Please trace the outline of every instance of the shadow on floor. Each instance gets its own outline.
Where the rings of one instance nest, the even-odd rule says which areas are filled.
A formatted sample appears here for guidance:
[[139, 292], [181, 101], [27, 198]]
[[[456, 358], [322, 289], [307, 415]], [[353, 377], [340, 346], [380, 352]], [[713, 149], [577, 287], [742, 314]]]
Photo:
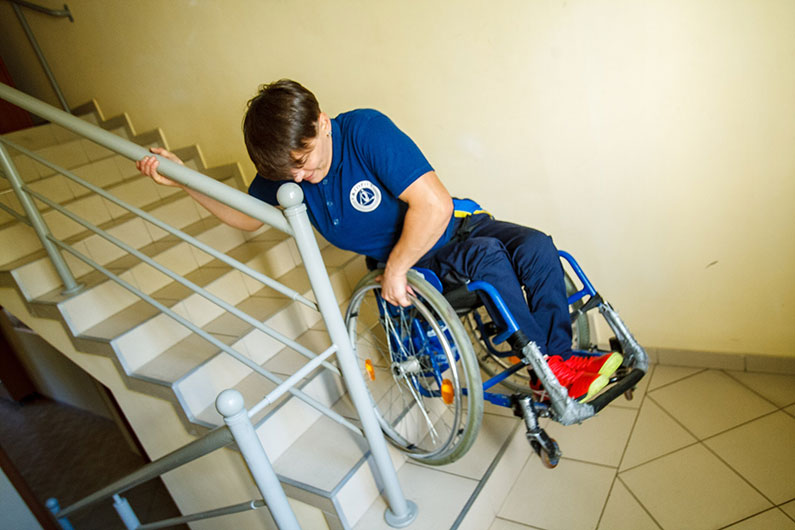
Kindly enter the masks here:
[[[42, 504], [50, 497], [57, 498], [61, 507], [65, 507], [131, 472], [145, 464], [145, 460], [130, 449], [113, 421], [42, 397], [38, 397], [19, 403], [0, 397], [0, 444]], [[161, 480], [156, 478], [124, 493], [142, 524], [180, 515]], [[110, 500], [75, 513], [70, 519], [76, 530], [124, 530], [124, 526], [116, 513]], [[171, 528], [189, 528], [182, 525]]]

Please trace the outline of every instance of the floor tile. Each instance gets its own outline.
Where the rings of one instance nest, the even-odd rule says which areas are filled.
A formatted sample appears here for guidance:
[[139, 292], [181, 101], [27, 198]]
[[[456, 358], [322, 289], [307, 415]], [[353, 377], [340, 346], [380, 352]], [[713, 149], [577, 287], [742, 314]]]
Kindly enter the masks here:
[[722, 372], [713, 369], [649, 392], [649, 396], [700, 439], [716, 434], [773, 411], [775, 406], [757, 395]]
[[646, 399], [641, 409], [619, 468], [624, 470], [649, 461], [692, 444], [698, 441], [672, 418], [651, 399]]
[[[476, 485], [476, 481], [406, 462], [398, 473], [399, 481], [404, 486], [405, 496], [417, 503], [419, 510], [417, 518], [409, 527], [413, 530], [436, 530], [451, 527]], [[391, 529], [384, 520], [385, 502], [381, 495], [354, 527], [360, 530]]]
[[556, 440], [564, 455], [567, 458], [616, 467], [619, 465], [637, 414], [636, 410], [614, 407], [609, 407], [602, 410], [595, 416], [578, 425], [565, 426], [552, 422], [547, 429], [548, 434]]
[[473, 445], [464, 457], [453, 463], [442, 466], [433, 466], [438, 470], [478, 480], [483, 476], [508, 437], [513, 431], [514, 426], [518, 420], [495, 415], [488, 414], [483, 416], [481, 428]]
[[497, 518], [488, 530], [529, 530], [533, 529], [533, 527], [509, 521], [503, 519]]
[[599, 529], [610, 530], [659, 530], [659, 527], [650, 516], [626, 488], [620, 480], [616, 480], [606, 504], [604, 512], [599, 523]]
[[780, 407], [788, 406], [795, 403], [795, 376], [789, 375], [770, 374], [749, 372], [739, 372], [733, 371], [728, 374], [742, 383]]
[[795, 419], [781, 411], [749, 423], [705, 441], [705, 444], [776, 504], [783, 503], [795, 497], [795, 437]]
[[791, 530], [795, 529], [795, 522], [776, 507], [763, 513], [745, 520], [739, 523], [727, 527], [726, 530], [769, 530], [773, 529], [780, 530]]
[[[525, 466], [499, 512], [498, 517], [549, 530], [563, 530], [594, 529], [598, 521], [615, 475], [615, 471], [607, 467], [563, 459], [555, 469], [545, 469], [538, 458], [531, 458]], [[577, 510], [572, 510], [571, 506], [576, 506]]]
[[793, 406], [787, 407], [784, 409], [784, 411], [795, 417], [795, 405], [791, 405]]
[[663, 528], [679, 528], [696, 529], [719, 528], [760, 512], [772, 506], [769, 502], [703, 446], [698, 444], [630, 470], [620, 473], [620, 477], [627, 487]]
[[503, 448], [495, 467], [491, 469], [491, 473], [467, 513], [459, 528], [463, 530], [482, 530], [488, 527], [495, 519], [506, 497], [512, 490], [515, 482], [524, 468], [528, 460], [538, 458], [527, 442], [524, 425], [517, 421]]
[[684, 378], [704, 370], [699, 368], [685, 367], [662, 365], [655, 365], [649, 384], [648, 391], [650, 391], [680, 380]]

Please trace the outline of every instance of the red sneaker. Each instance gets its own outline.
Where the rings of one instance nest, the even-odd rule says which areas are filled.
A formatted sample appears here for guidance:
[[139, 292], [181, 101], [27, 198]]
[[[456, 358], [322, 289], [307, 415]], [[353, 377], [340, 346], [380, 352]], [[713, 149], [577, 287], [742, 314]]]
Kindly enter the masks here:
[[599, 356], [573, 356], [563, 361], [566, 366], [574, 371], [600, 374], [609, 378], [620, 367], [623, 362], [623, 355], [613, 352]]
[[593, 397], [609, 383], [609, 378], [603, 374], [582, 372], [573, 369], [559, 356], [552, 356], [547, 359], [547, 363], [561, 385], [567, 388], [569, 396], [580, 401], [587, 401]]

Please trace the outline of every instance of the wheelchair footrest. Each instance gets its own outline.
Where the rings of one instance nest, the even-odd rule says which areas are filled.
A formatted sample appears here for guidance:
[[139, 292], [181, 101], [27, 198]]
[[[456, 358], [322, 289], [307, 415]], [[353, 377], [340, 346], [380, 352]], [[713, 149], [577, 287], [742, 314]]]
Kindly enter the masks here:
[[615, 384], [611, 386], [601, 394], [588, 402], [593, 407], [594, 412], [598, 412], [610, 403], [627, 392], [633, 389], [645, 374], [645, 371], [635, 368], [619, 381]]

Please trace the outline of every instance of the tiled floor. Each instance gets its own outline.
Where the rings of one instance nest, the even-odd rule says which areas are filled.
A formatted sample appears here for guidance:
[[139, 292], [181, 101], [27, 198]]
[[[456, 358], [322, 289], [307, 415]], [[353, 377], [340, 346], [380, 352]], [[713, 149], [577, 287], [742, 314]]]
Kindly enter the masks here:
[[[111, 420], [44, 398], [19, 403], [0, 397], [0, 443], [36, 497], [43, 503], [50, 497], [56, 497], [63, 508], [145, 464], [143, 458], [130, 450], [116, 426]], [[141, 522], [157, 521], [181, 515], [162, 483], [158, 478], [138, 486], [122, 494], [130, 503]], [[125, 528], [112, 506], [111, 500], [74, 513], [68, 520], [79, 530], [120, 530]], [[0, 513], [0, 528], [4, 528], [2, 517]], [[184, 524], [171, 528], [187, 528]]]
[[580, 426], [563, 427], [556, 424], [548, 427], [548, 432], [559, 441], [565, 455], [556, 470], [545, 470], [534, 455], [528, 457], [518, 478], [500, 506], [489, 530], [554, 529], [704, 529], [723, 528], [746, 529], [795, 529], [795, 376], [660, 366], [654, 366], [632, 402], [620, 400]]
[[[478, 442], [461, 462], [434, 469], [407, 463], [399, 472], [407, 497], [419, 502], [421, 512], [412, 529], [521, 530], [533, 529], [554, 530], [603, 529], [607, 530], [682, 529], [795, 529], [795, 376], [703, 369], [658, 365], [642, 381], [633, 401], [619, 399], [596, 416], [577, 426], [546, 425], [548, 433], [559, 442], [564, 456], [556, 469], [545, 469], [525, 441], [523, 427], [516, 429], [518, 421], [506, 415], [506, 410], [488, 406]], [[381, 528], [377, 520], [384, 506], [372, 509], [356, 528]], [[489, 459], [502, 448], [503, 455], [486, 482], [482, 480]], [[479, 487], [483, 489], [464, 517], [457, 521], [469, 496]]]

